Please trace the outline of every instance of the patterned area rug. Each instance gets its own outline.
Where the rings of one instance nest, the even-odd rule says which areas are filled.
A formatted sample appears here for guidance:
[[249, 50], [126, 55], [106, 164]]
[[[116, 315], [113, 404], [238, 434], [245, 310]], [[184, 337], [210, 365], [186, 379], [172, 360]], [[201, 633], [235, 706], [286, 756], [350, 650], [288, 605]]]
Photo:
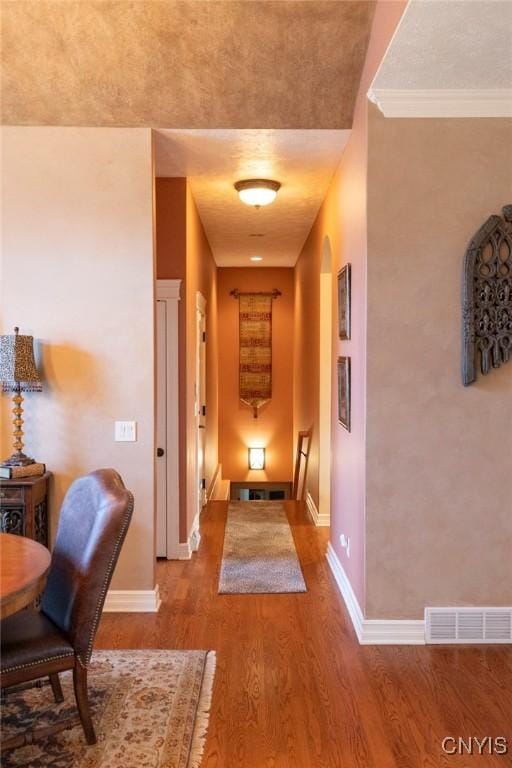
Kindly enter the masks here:
[[282, 502], [252, 501], [254, 502], [230, 502], [229, 506], [220, 576], [219, 593], [235, 594], [242, 593], [291, 593], [307, 591], [297, 556], [292, 534]]
[[[102, 651], [94, 653], [89, 674], [89, 692], [98, 744], [87, 747], [80, 725], [40, 741], [2, 754], [2, 768], [141, 768], [199, 768], [206, 734], [215, 666], [215, 654], [202, 651]], [[2, 735], [7, 737], [19, 732], [52, 724], [59, 718], [76, 716], [71, 673], [62, 673], [60, 677], [65, 697], [63, 704], [55, 704], [50, 686], [9, 693], [2, 708]]]

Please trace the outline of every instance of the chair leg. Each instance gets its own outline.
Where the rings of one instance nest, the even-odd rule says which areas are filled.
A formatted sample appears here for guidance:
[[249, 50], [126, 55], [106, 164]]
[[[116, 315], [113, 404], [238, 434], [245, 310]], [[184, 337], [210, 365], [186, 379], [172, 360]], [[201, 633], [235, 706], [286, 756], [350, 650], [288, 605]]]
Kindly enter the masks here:
[[87, 743], [91, 745], [96, 743], [96, 737], [90, 713], [89, 706], [87, 684], [87, 670], [83, 668], [76, 659], [73, 671], [73, 676], [74, 688], [77, 706], [81, 722]]
[[53, 673], [49, 675], [49, 678], [53, 693], [55, 702], [60, 704], [64, 699], [64, 697], [60, 682], [58, 673]]

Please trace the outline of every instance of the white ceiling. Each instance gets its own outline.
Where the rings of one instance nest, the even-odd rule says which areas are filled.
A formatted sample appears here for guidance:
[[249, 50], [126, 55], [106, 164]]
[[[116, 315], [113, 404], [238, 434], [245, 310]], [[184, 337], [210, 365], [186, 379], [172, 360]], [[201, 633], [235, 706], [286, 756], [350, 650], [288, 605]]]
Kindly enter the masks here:
[[[156, 176], [161, 177], [187, 177], [218, 266], [294, 266], [321, 204], [350, 134], [350, 130], [277, 130], [199, 129], [193, 130], [168, 129], [155, 131]], [[282, 185], [275, 203], [257, 210], [242, 203], [233, 186], [236, 181], [249, 178], [266, 178], [278, 180]], [[263, 256], [263, 261], [255, 263], [250, 261], [252, 255]], [[263, 233], [263, 237], [250, 236]]]
[[372, 85], [372, 90], [389, 89], [441, 90], [450, 89], [509, 89], [512, 85], [512, 2], [508, 0], [410, 0]]

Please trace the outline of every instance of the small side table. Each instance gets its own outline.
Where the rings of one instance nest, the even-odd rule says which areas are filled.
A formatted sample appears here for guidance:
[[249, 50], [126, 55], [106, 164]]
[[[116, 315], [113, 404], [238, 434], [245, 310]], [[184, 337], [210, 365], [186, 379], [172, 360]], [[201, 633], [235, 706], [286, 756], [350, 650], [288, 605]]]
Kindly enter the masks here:
[[48, 472], [40, 476], [15, 479], [0, 479], [0, 532], [21, 535], [32, 539], [48, 547], [49, 541], [48, 498], [48, 486], [52, 473]]

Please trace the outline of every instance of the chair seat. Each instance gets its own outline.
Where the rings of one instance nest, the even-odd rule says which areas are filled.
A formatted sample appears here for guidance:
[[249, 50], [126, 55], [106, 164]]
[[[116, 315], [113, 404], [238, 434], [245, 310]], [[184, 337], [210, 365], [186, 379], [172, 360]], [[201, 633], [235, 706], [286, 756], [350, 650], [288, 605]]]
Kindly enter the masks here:
[[65, 636], [57, 627], [44, 613], [33, 610], [24, 610], [2, 620], [0, 628], [1, 640], [1, 674], [36, 666], [40, 663], [66, 657], [74, 657], [74, 650], [70, 643]]

